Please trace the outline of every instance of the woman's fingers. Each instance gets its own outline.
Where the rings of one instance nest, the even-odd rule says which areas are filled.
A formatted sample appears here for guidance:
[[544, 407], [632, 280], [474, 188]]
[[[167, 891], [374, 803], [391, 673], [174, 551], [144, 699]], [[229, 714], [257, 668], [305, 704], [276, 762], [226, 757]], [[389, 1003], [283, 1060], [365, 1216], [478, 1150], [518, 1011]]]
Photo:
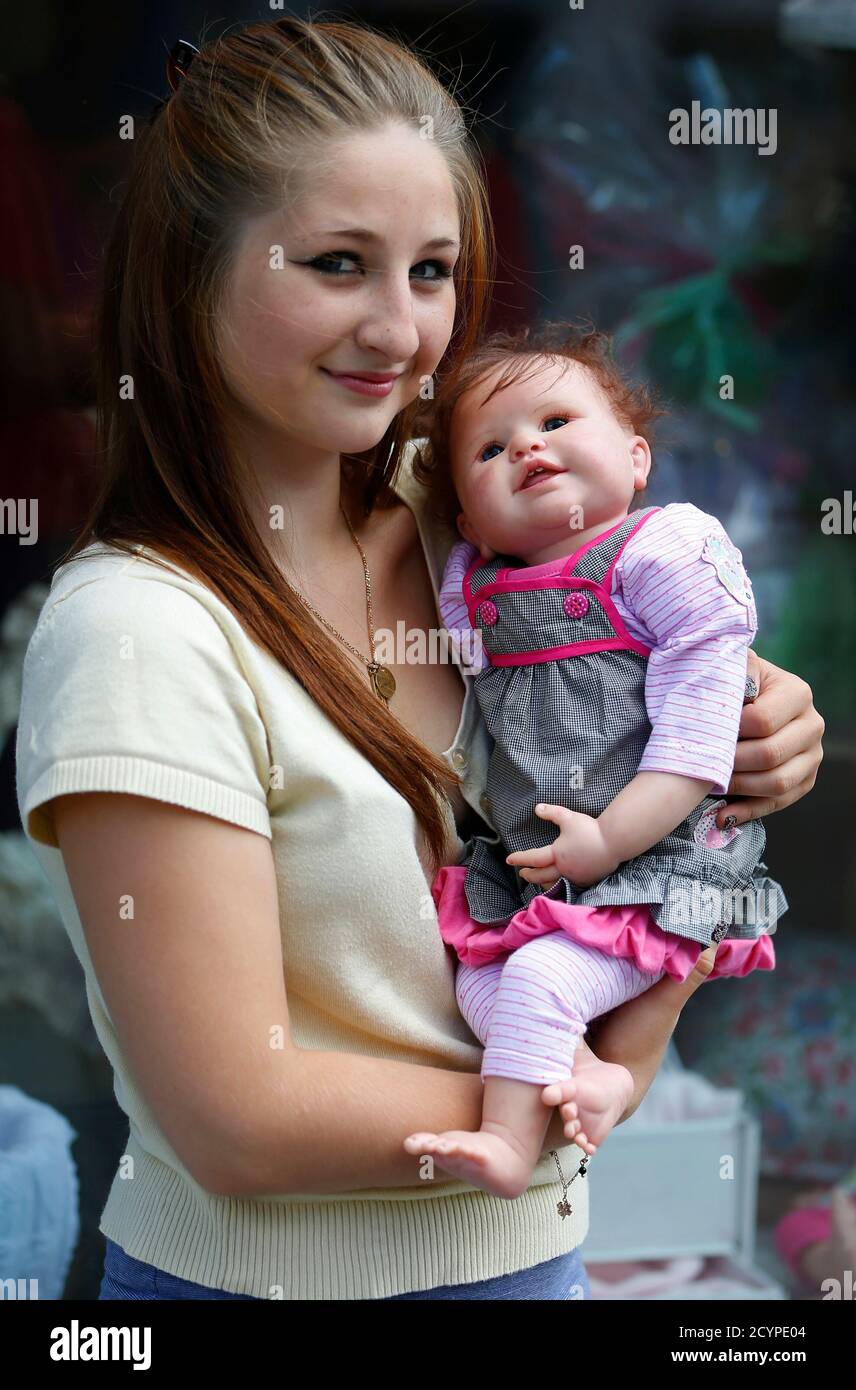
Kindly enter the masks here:
[[816, 775], [818, 764], [812, 753], [800, 753], [795, 756], [766, 770], [738, 772], [733, 775], [728, 789], [731, 794], [746, 796], [786, 796], [797, 787], [801, 786]]
[[760, 690], [762, 677], [761, 660], [754, 651], [750, 649], [747, 654], [747, 676], [753, 679], [758, 689]]
[[789, 762], [796, 757], [807, 755], [818, 755], [819, 762], [820, 740], [824, 726], [821, 718], [814, 710], [792, 720], [786, 725], [763, 737], [741, 737], [737, 742], [733, 770], [735, 774], [769, 771]]
[[[804, 754], [779, 767], [764, 773], [747, 773], [735, 775], [729, 785], [728, 797], [733, 797], [717, 814], [717, 823], [722, 826], [726, 818], [733, 815], [737, 824], [762, 817], [792, 804], [812, 789], [815, 783], [819, 764], [813, 755]], [[748, 800], [740, 799], [741, 795], [752, 798]]]
[[811, 688], [804, 680], [759, 658], [760, 674], [758, 699], [743, 706], [739, 728], [740, 736], [747, 738], [762, 738], [782, 728], [793, 720], [807, 713], [814, 706]]
[[662, 999], [666, 999], [680, 1010], [685, 1002], [708, 977], [713, 969], [719, 943], [713, 943], [700, 954], [692, 970], [684, 981], [678, 981], [667, 975], [654, 985], [649, 992], [656, 990]]
[[707, 979], [713, 970], [719, 943], [714, 943], [701, 953], [689, 975], [682, 985], [687, 998]]
[[763, 817], [794, 803], [812, 789], [823, 754], [822, 744], [825, 722], [813, 706], [811, 689], [803, 680], [759, 659], [761, 671], [760, 691], [757, 700], [743, 708], [731, 782], [726, 797], [727, 803], [717, 814], [717, 823], [722, 828], [727, 817], [733, 817], [736, 824]]
[[703, 982], [713, 970], [719, 942], [710, 945], [699, 956], [691, 973], [694, 988]]
[[745, 705], [742, 710], [733, 772], [740, 773], [774, 769], [801, 755], [813, 757], [817, 766], [822, 759], [822, 739], [826, 723], [813, 704], [811, 688], [799, 678], [763, 662], [760, 692], [756, 700]]

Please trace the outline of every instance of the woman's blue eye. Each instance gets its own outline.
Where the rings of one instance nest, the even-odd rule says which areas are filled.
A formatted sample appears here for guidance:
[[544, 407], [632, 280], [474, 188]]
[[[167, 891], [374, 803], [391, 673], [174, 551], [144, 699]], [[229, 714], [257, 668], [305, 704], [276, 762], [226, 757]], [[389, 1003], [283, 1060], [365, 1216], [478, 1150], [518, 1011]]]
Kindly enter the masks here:
[[[505, 446], [501, 446], [496, 442], [492, 442], [483, 447], [479, 454], [479, 461], [490, 461], [484, 458], [484, 454], [489, 450], [495, 448], [502, 452]], [[568, 422], [569, 417], [558, 415], [546, 417], [544, 424], [545, 430], [549, 421], [556, 420], [560, 421], [563, 426]]]
[[[332, 267], [330, 262], [350, 261], [356, 265], [361, 265], [361, 258], [350, 253], [340, 252], [330, 252], [315, 258], [306, 264], [324, 273], [336, 277], [354, 272], [342, 272]], [[415, 277], [427, 283], [449, 278], [453, 275], [453, 268], [445, 262], [433, 260], [417, 263], [421, 266], [430, 266], [436, 269], [436, 275], [429, 277], [421, 276]]]

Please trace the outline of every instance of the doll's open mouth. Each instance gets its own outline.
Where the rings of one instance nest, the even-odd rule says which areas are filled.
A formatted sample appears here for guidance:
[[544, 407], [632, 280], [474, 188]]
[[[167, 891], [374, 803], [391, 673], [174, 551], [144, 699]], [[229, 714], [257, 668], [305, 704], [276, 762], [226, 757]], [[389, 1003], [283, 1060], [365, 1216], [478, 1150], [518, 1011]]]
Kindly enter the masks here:
[[526, 490], [543, 482], [547, 479], [558, 475], [562, 470], [549, 467], [544, 467], [539, 465], [528, 472], [523, 482], [520, 486], [518, 490]]

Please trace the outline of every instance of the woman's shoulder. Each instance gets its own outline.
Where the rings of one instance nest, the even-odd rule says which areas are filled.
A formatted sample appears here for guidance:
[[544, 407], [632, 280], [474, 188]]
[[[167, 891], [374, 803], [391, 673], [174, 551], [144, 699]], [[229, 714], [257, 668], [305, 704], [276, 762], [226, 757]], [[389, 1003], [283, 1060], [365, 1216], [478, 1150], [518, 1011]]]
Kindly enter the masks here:
[[49, 598], [55, 602], [65, 601], [71, 593], [78, 592], [94, 584], [127, 580], [152, 580], [183, 587], [191, 587], [204, 591], [204, 587], [191, 573], [163, 557], [154, 549], [141, 543], [129, 543], [128, 549], [96, 539], [58, 565], [53, 575]]
[[175, 625], [190, 638], [193, 632], [217, 629], [231, 641], [240, 641], [242, 630], [230, 607], [191, 573], [143, 544], [132, 544], [129, 550], [96, 540], [58, 566], [38, 618], [32, 639], [45, 640], [49, 633], [64, 634], [66, 641], [82, 638], [95, 645], [112, 618], [133, 623], [135, 631], [163, 632], [163, 625]]
[[59, 567], [24, 656], [16, 756], [19, 808], [24, 826], [33, 837], [55, 847], [55, 832], [48, 815], [38, 810], [56, 795], [68, 791], [123, 791], [174, 802], [267, 832], [265, 803], [269, 756], [266, 733], [238, 623], [212, 592], [176, 568], [165, 569], [141, 552], [131, 555], [98, 542]]
[[53, 702], [55, 690], [61, 685], [74, 694], [81, 708], [87, 701], [93, 707], [121, 696], [127, 715], [139, 708], [139, 700], [128, 700], [128, 692], [142, 679], [150, 692], [199, 700], [245, 706], [253, 705], [251, 639], [230, 607], [188, 571], [145, 546], [133, 545], [130, 552], [99, 541], [91, 544], [57, 568], [26, 648], [22, 677], [22, 702], [41, 706]]
[[406, 496], [407, 500], [424, 494], [425, 490], [424, 484], [418, 479], [414, 470], [414, 464], [421, 450], [428, 442], [424, 439], [410, 439], [405, 442], [402, 448], [394, 488], [399, 496]]
[[[213, 690], [221, 703], [251, 705], [254, 693], [247, 688], [245, 646], [249, 639], [229, 607], [194, 576], [142, 546], [132, 546], [132, 553], [99, 541], [92, 543], [57, 568], [26, 648], [22, 673], [21, 710], [35, 717], [54, 706], [61, 690], [79, 713], [88, 709], [90, 717], [109, 704], [120, 708], [129, 724], [159, 698], [182, 696], [214, 704]], [[148, 691], [144, 703], [136, 692]]]

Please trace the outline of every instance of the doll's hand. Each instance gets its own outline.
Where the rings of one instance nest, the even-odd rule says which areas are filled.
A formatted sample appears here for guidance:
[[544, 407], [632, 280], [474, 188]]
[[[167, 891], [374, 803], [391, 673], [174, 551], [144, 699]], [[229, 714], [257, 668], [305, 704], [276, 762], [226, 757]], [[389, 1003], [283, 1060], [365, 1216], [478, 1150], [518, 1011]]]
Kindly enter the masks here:
[[561, 877], [566, 877], [576, 885], [585, 887], [611, 874], [619, 863], [604, 836], [600, 822], [596, 818], [555, 805], [540, 804], [535, 807], [536, 814], [555, 823], [559, 828], [559, 833], [550, 846], [511, 853], [506, 859], [507, 863], [519, 868], [520, 876], [528, 881], [550, 887]]

